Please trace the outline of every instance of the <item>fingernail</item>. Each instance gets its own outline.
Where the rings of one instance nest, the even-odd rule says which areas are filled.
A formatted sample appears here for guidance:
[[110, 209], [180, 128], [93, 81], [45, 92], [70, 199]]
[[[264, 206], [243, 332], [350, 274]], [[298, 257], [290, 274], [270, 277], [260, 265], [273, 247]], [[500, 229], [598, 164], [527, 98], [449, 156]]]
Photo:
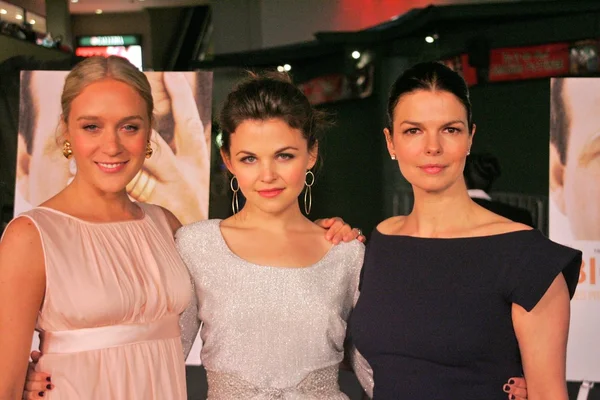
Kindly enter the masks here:
[[517, 399], [516, 398], [515, 395], [510, 395], [510, 399], [513, 400]]
[[39, 392], [38, 395], [41, 397], [43, 397], [45, 393], [42, 391], [43, 392]]
[[511, 385], [515, 384], [515, 380], [513, 379], [511, 379], [507, 382]]
[[48, 390], [52, 389], [52, 385], [51, 384], [47, 384], [46, 387]]
[[47, 378], [46, 376], [46, 381], [51, 382], [51, 378], [49, 375]]
[[505, 384], [503, 388], [504, 391], [507, 392], [510, 390], [510, 386], [507, 384]]

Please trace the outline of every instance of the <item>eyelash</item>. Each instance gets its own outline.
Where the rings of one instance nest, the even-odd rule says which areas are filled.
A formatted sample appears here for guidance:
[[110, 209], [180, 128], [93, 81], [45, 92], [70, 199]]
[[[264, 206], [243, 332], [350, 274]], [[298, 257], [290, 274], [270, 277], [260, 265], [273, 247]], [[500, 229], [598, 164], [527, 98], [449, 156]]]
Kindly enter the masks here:
[[[450, 134], [459, 134], [463, 131], [459, 128], [455, 127], [448, 127], [444, 129]], [[451, 130], [452, 130], [452, 132], [448, 131]]]
[[[296, 157], [292, 154], [288, 153], [280, 153], [275, 156], [285, 161], [295, 158]], [[240, 159], [240, 162], [250, 164], [248, 163], [253, 163], [256, 159], [256, 157], [252, 156], [247, 156]]]
[[[455, 134], [459, 134], [463, 131], [459, 128], [455, 127], [447, 127], [443, 130], [450, 134], [455, 135]], [[411, 128], [406, 130], [402, 133], [409, 135], [414, 135], [418, 133], [420, 129], [416, 128]]]
[[[139, 130], [139, 126], [135, 125], [127, 124], [129, 125], [124, 125], [123, 128], [128, 133], [134, 133], [138, 131]], [[98, 130], [99, 126], [95, 124], [91, 124], [83, 126], [83, 129], [87, 131], [94, 132]]]

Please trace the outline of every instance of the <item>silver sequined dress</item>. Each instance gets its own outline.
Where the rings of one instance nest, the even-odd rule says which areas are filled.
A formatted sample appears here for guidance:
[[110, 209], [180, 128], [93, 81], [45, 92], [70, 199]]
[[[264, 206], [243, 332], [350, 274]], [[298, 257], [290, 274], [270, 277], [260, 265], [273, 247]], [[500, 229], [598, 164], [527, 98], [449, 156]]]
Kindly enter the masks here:
[[323, 258], [312, 266], [301, 268], [287, 268], [260, 266], [246, 261], [235, 255], [228, 247], [220, 231], [220, 220], [207, 220], [183, 227], [176, 234], [177, 246], [192, 275], [199, 304], [198, 314], [203, 323], [201, 334], [203, 342], [201, 358], [207, 372], [210, 400], [249, 399], [278, 399], [293, 400], [316, 399], [329, 400], [348, 399], [338, 388], [338, 365], [343, 359], [347, 320], [356, 299], [360, 272], [365, 248], [358, 240], [333, 246]]

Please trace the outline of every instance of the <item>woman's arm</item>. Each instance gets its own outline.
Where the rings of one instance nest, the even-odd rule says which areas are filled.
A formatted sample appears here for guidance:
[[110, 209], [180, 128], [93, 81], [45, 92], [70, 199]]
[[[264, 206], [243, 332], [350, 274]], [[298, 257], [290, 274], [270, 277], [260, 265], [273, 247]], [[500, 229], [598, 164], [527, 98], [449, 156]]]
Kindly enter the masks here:
[[566, 384], [566, 351], [570, 313], [570, 301], [569, 292], [564, 278], [561, 272], [555, 279], [542, 298], [529, 313], [519, 305], [513, 303], [512, 310], [512, 318], [521, 353], [525, 378], [527, 382], [527, 396], [529, 400], [568, 400]]
[[45, 293], [45, 270], [43, 250], [39, 233], [33, 222], [29, 218], [20, 217], [10, 223], [0, 243], [0, 377], [0, 399], [5, 400], [21, 399], [23, 390], [29, 354], [36, 321]]

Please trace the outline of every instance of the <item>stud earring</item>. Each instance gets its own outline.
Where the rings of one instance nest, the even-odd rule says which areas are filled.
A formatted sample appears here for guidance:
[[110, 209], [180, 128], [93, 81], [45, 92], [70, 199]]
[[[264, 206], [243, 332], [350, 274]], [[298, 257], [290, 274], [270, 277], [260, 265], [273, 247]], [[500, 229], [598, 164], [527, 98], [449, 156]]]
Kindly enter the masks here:
[[391, 160], [396, 160], [396, 155], [394, 154], [391, 155]]

